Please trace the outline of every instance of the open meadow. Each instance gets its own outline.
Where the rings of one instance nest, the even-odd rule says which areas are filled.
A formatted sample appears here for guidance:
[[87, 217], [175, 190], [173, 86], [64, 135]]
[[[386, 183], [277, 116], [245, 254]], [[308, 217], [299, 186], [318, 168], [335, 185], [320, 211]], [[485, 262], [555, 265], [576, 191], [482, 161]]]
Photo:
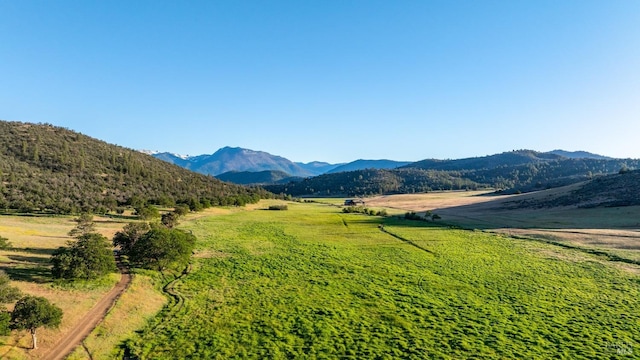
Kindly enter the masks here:
[[479, 231], [461, 230], [426, 222], [355, 214], [343, 214], [337, 206], [317, 203], [289, 203], [287, 211], [247, 210], [218, 211], [185, 221], [181, 227], [193, 232], [199, 239], [190, 272], [171, 286], [179, 301], [162, 312], [141, 331], [127, 342], [128, 351], [142, 359], [206, 358], [211, 359], [246, 358], [262, 359], [301, 358], [458, 359], [462, 358], [607, 359], [640, 357], [640, 281], [637, 276], [581, 251]]
[[[387, 206], [391, 208], [419, 212], [431, 211], [441, 216], [440, 222], [469, 229], [478, 229], [510, 235], [560, 243], [593, 251], [602, 251], [640, 264], [640, 206], [581, 208], [573, 206], [545, 208], [517, 208], [512, 205], [517, 201], [535, 199], [545, 199], [568, 193], [580, 184], [575, 184], [566, 187], [518, 195], [500, 196], [475, 192], [450, 192], [403, 195], [392, 195], [367, 199], [367, 205], [376, 206]], [[625, 266], [629, 270], [637, 272], [637, 268]]]

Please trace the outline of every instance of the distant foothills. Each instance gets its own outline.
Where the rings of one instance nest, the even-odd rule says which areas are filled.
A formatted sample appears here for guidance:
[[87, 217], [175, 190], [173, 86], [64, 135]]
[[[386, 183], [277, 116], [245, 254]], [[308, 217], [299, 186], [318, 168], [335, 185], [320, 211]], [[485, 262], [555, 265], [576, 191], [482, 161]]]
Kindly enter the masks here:
[[640, 168], [640, 161], [636, 159], [618, 159], [582, 151], [555, 150], [548, 152], [539, 152], [531, 150], [518, 150], [487, 156], [450, 160], [427, 159], [416, 162], [385, 160], [358, 160], [344, 164], [330, 164], [325, 162], [295, 163], [285, 158], [264, 152], [240, 148], [225, 147], [212, 154], [186, 157], [168, 153], [151, 153], [155, 157], [203, 174], [213, 175], [224, 181], [245, 185], [259, 185], [274, 193], [296, 196], [361, 196], [400, 193], [412, 193], [439, 190], [472, 190], [486, 188], [496, 189], [503, 193], [512, 193], [546, 189], [587, 180], [601, 176]]

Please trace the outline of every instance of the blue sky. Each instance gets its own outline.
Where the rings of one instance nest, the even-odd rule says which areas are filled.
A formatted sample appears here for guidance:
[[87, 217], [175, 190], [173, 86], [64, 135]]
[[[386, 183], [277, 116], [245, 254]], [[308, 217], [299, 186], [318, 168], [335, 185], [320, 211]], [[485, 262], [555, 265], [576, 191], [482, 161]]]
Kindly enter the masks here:
[[545, 151], [554, 149], [585, 150], [611, 156], [640, 158], [640, 0], [404, 1], [54, 1], [0, 0], [0, 119], [50, 123], [63, 126], [109, 142], [136, 149], [160, 150], [192, 155], [210, 153], [224, 146], [239, 146], [280, 155], [295, 161], [345, 162], [361, 158], [407, 160], [477, 156], [524, 148]]

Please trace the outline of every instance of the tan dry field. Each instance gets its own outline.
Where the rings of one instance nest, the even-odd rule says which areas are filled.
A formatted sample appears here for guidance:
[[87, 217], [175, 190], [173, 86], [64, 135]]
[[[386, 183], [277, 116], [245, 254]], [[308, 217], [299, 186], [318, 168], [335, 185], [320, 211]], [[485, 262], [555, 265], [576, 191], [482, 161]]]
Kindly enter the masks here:
[[466, 228], [479, 229], [511, 235], [564, 243], [585, 248], [607, 250], [609, 253], [640, 262], [640, 206], [583, 209], [575, 207], [532, 209], [513, 209], [513, 202], [525, 199], [541, 199], [558, 196], [572, 190], [581, 184], [576, 184], [566, 187], [518, 195], [496, 195], [486, 192], [478, 192], [464, 191], [382, 196], [366, 199], [367, 206], [381, 207], [418, 212], [432, 211], [442, 217], [441, 222]]
[[[0, 251], [0, 269], [6, 272], [12, 280], [12, 284], [17, 287], [25, 294], [43, 296], [61, 308], [64, 313], [61, 325], [58, 329], [38, 328], [38, 350], [31, 350], [31, 336], [26, 331], [13, 332], [11, 336], [0, 338], [0, 359], [38, 359], [48, 352], [94, 305], [103, 296], [107, 293], [120, 278], [120, 274], [113, 274], [99, 283], [81, 283], [70, 286], [55, 284], [50, 275], [49, 258], [54, 250], [72, 240], [67, 234], [76, 224], [71, 217], [23, 216], [0, 216], [0, 235], [9, 239], [15, 249]], [[98, 231], [109, 239], [127, 223], [126, 219], [115, 219], [95, 216], [94, 220]], [[156, 313], [162, 305], [158, 305], [158, 298], [164, 304], [164, 297], [154, 292], [151, 286], [143, 286], [149, 280], [139, 279], [142, 285], [138, 285], [154, 306], [141, 312], [143, 317], [148, 317]], [[118, 326], [126, 326], [128, 319], [124, 315], [123, 320]], [[131, 321], [139, 321], [134, 315]]]

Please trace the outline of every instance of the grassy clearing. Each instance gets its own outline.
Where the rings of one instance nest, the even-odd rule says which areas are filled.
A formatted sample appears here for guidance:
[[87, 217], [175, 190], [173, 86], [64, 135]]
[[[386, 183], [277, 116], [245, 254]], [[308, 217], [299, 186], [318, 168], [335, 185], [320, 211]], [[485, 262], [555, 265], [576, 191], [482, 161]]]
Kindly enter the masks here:
[[[290, 203], [287, 212], [246, 211], [201, 218], [183, 225], [200, 239], [192, 273], [175, 286], [185, 299], [184, 306], [171, 317], [163, 319], [162, 326], [149, 327], [130, 341], [131, 350], [142, 359], [207, 358], [374, 358], [447, 359], [470, 358], [617, 358], [621, 352], [639, 357], [640, 333], [640, 282], [637, 277], [596, 261], [584, 254], [546, 244], [524, 241], [487, 233], [434, 227], [422, 222], [340, 213], [338, 208], [326, 205]], [[395, 237], [379, 230], [381, 223]], [[567, 257], [548, 256], [550, 251]]]
[[[39, 329], [39, 349], [35, 351], [28, 351], [32, 341], [28, 332], [17, 332], [9, 337], [0, 337], [0, 359], [34, 359], [42, 356], [70, 329], [79, 321], [82, 317], [119, 279], [119, 274], [113, 274], [99, 281], [87, 282], [77, 282], [71, 285], [56, 282], [51, 278], [49, 258], [54, 249], [64, 245], [71, 239], [67, 234], [76, 224], [71, 217], [23, 216], [0, 216], [0, 235], [8, 238], [15, 249], [0, 252], [0, 268], [10, 276], [13, 284], [27, 294], [45, 297], [63, 309], [64, 313], [60, 329]], [[95, 217], [97, 231], [109, 238], [125, 224], [126, 220]]]

